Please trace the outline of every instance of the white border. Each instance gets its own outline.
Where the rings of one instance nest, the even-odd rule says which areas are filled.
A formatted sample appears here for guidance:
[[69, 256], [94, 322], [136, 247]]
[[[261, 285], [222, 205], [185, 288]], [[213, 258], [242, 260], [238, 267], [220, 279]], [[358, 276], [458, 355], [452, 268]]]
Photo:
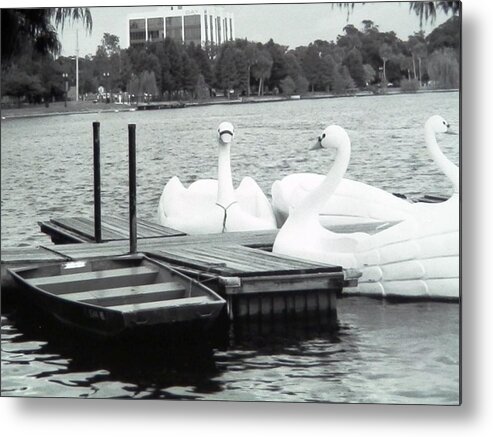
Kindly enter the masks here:
[[[492, 2], [481, 0], [464, 0], [463, 5], [463, 147], [462, 151], [463, 193], [463, 407], [433, 407], [350, 405], [208, 402], [78, 400], [64, 399], [0, 399], [0, 425], [4, 436], [46, 436], [96, 437], [104, 435], [115, 436], [222, 436], [321, 436], [394, 436], [476, 436], [491, 435], [486, 429], [493, 429], [492, 398], [493, 351], [492, 333], [493, 290], [491, 284], [492, 207], [493, 201], [491, 171], [493, 147], [491, 127], [492, 75]], [[105, 5], [132, 5], [135, 1], [105, 1]], [[50, 6], [67, 6], [68, 1], [50, 1]], [[32, 1], [16, 3], [15, 7], [37, 5]], [[95, 5], [94, 1], [77, 1], [77, 6]], [[202, 2], [190, 0], [175, 3], [190, 4]], [[162, 4], [165, 2], [149, 0], [146, 4]]]

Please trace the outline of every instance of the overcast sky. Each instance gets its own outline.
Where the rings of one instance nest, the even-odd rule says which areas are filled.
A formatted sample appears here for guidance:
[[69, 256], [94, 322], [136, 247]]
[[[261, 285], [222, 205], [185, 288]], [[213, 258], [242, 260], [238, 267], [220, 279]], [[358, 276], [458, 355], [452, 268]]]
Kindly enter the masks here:
[[[335, 40], [338, 35], [343, 33], [342, 28], [351, 23], [360, 29], [362, 20], [369, 19], [375, 22], [382, 31], [395, 31], [400, 38], [404, 39], [420, 29], [419, 19], [414, 12], [409, 12], [409, 2], [369, 2], [365, 4], [356, 3], [348, 18], [348, 10], [333, 7], [330, 3], [274, 4], [224, 5], [227, 11], [234, 13], [236, 37], [266, 43], [271, 37], [276, 42], [294, 48], [301, 45], [305, 45], [317, 39]], [[149, 10], [155, 10], [156, 6], [149, 7], [99, 7], [91, 8], [93, 23], [93, 33], [89, 34], [81, 27], [79, 35], [80, 56], [94, 54], [105, 32], [119, 36], [121, 47], [126, 48], [128, 31], [127, 14]], [[62, 55], [69, 56], [75, 54], [75, 27], [68, 25], [60, 33], [62, 44]], [[429, 23], [422, 27], [427, 34], [435, 27], [447, 20], [447, 16], [439, 13], [433, 26]]]

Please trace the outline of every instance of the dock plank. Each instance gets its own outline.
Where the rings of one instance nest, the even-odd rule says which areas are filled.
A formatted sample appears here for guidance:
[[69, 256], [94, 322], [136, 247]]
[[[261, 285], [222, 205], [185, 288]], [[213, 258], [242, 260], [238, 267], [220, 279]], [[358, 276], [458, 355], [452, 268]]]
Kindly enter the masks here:
[[[65, 218], [56, 218], [52, 219], [48, 222], [42, 222], [39, 224], [42, 230], [49, 233], [54, 224], [57, 228], [56, 230], [59, 234], [63, 230], [67, 231], [67, 235], [71, 240], [73, 235], [78, 235], [88, 241], [94, 241], [94, 225], [93, 220], [85, 217], [67, 217]], [[128, 240], [129, 236], [129, 227], [127, 219], [114, 216], [106, 216], [102, 218], [101, 225], [102, 241], [123, 240]], [[138, 238], [157, 238], [161, 237], [185, 235], [183, 232], [141, 219], [138, 220], [137, 233]]]
[[341, 267], [318, 263], [314, 263], [270, 253], [262, 250], [249, 248], [238, 245], [229, 245], [224, 247], [214, 246], [200, 247], [182, 246], [174, 248], [168, 248], [150, 252], [150, 255], [163, 259], [169, 262], [184, 265], [188, 267], [225, 276], [233, 276], [275, 275], [281, 273], [300, 274], [322, 272], [341, 272]]

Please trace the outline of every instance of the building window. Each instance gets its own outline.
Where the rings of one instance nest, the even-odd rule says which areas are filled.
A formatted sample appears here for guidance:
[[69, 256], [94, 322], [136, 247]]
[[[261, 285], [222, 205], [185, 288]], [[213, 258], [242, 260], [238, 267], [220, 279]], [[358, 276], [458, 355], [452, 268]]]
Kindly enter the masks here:
[[149, 41], [158, 41], [164, 39], [164, 18], [150, 18], [147, 20], [148, 38]]
[[201, 30], [200, 15], [190, 15], [184, 17], [184, 24], [185, 44], [189, 44], [193, 42], [193, 43], [200, 46], [201, 40]]
[[145, 27], [145, 19], [133, 19], [129, 21], [130, 44], [133, 45], [145, 42], [146, 38]]
[[179, 17], [166, 17], [166, 37], [168, 37], [172, 39], [181, 43], [182, 41], [182, 18], [181, 16]]

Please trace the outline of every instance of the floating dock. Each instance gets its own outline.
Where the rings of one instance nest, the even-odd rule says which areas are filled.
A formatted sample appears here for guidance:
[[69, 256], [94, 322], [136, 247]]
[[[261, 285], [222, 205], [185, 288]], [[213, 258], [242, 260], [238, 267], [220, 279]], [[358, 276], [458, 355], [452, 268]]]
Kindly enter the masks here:
[[[336, 266], [315, 263], [275, 254], [270, 251], [278, 231], [254, 231], [190, 236], [178, 231], [143, 220], [138, 220], [138, 251], [152, 258], [163, 261], [210, 286], [226, 299], [229, 319], [279, 316], [293, 318], [303, 317], [315, 313], [336, 321], [336, 297], [343, 287], [355, 285], [358, 277], [357, 272]], [[2, 288], [11, 289], [14, 285], [6, 269], [34, 265], [44, 265], [56, 262], [98, 259], [108, 257], [128, 254], [128, 225], [126, 220], [110, 216], [101, 219], [102, 243], [96, 243], [93, 221], [83, 217], [59, 218], [39, 223], [41, 230], [49, 235], [57, 245], [47, 245], [34, 248], [13, 248], [3, 249], [1, 254]], [[382, 222], [365, 224], [333, 226], [332, 230], [339, 232], [353, 232], [360, 231], [372, 233], [394, 224]]]

